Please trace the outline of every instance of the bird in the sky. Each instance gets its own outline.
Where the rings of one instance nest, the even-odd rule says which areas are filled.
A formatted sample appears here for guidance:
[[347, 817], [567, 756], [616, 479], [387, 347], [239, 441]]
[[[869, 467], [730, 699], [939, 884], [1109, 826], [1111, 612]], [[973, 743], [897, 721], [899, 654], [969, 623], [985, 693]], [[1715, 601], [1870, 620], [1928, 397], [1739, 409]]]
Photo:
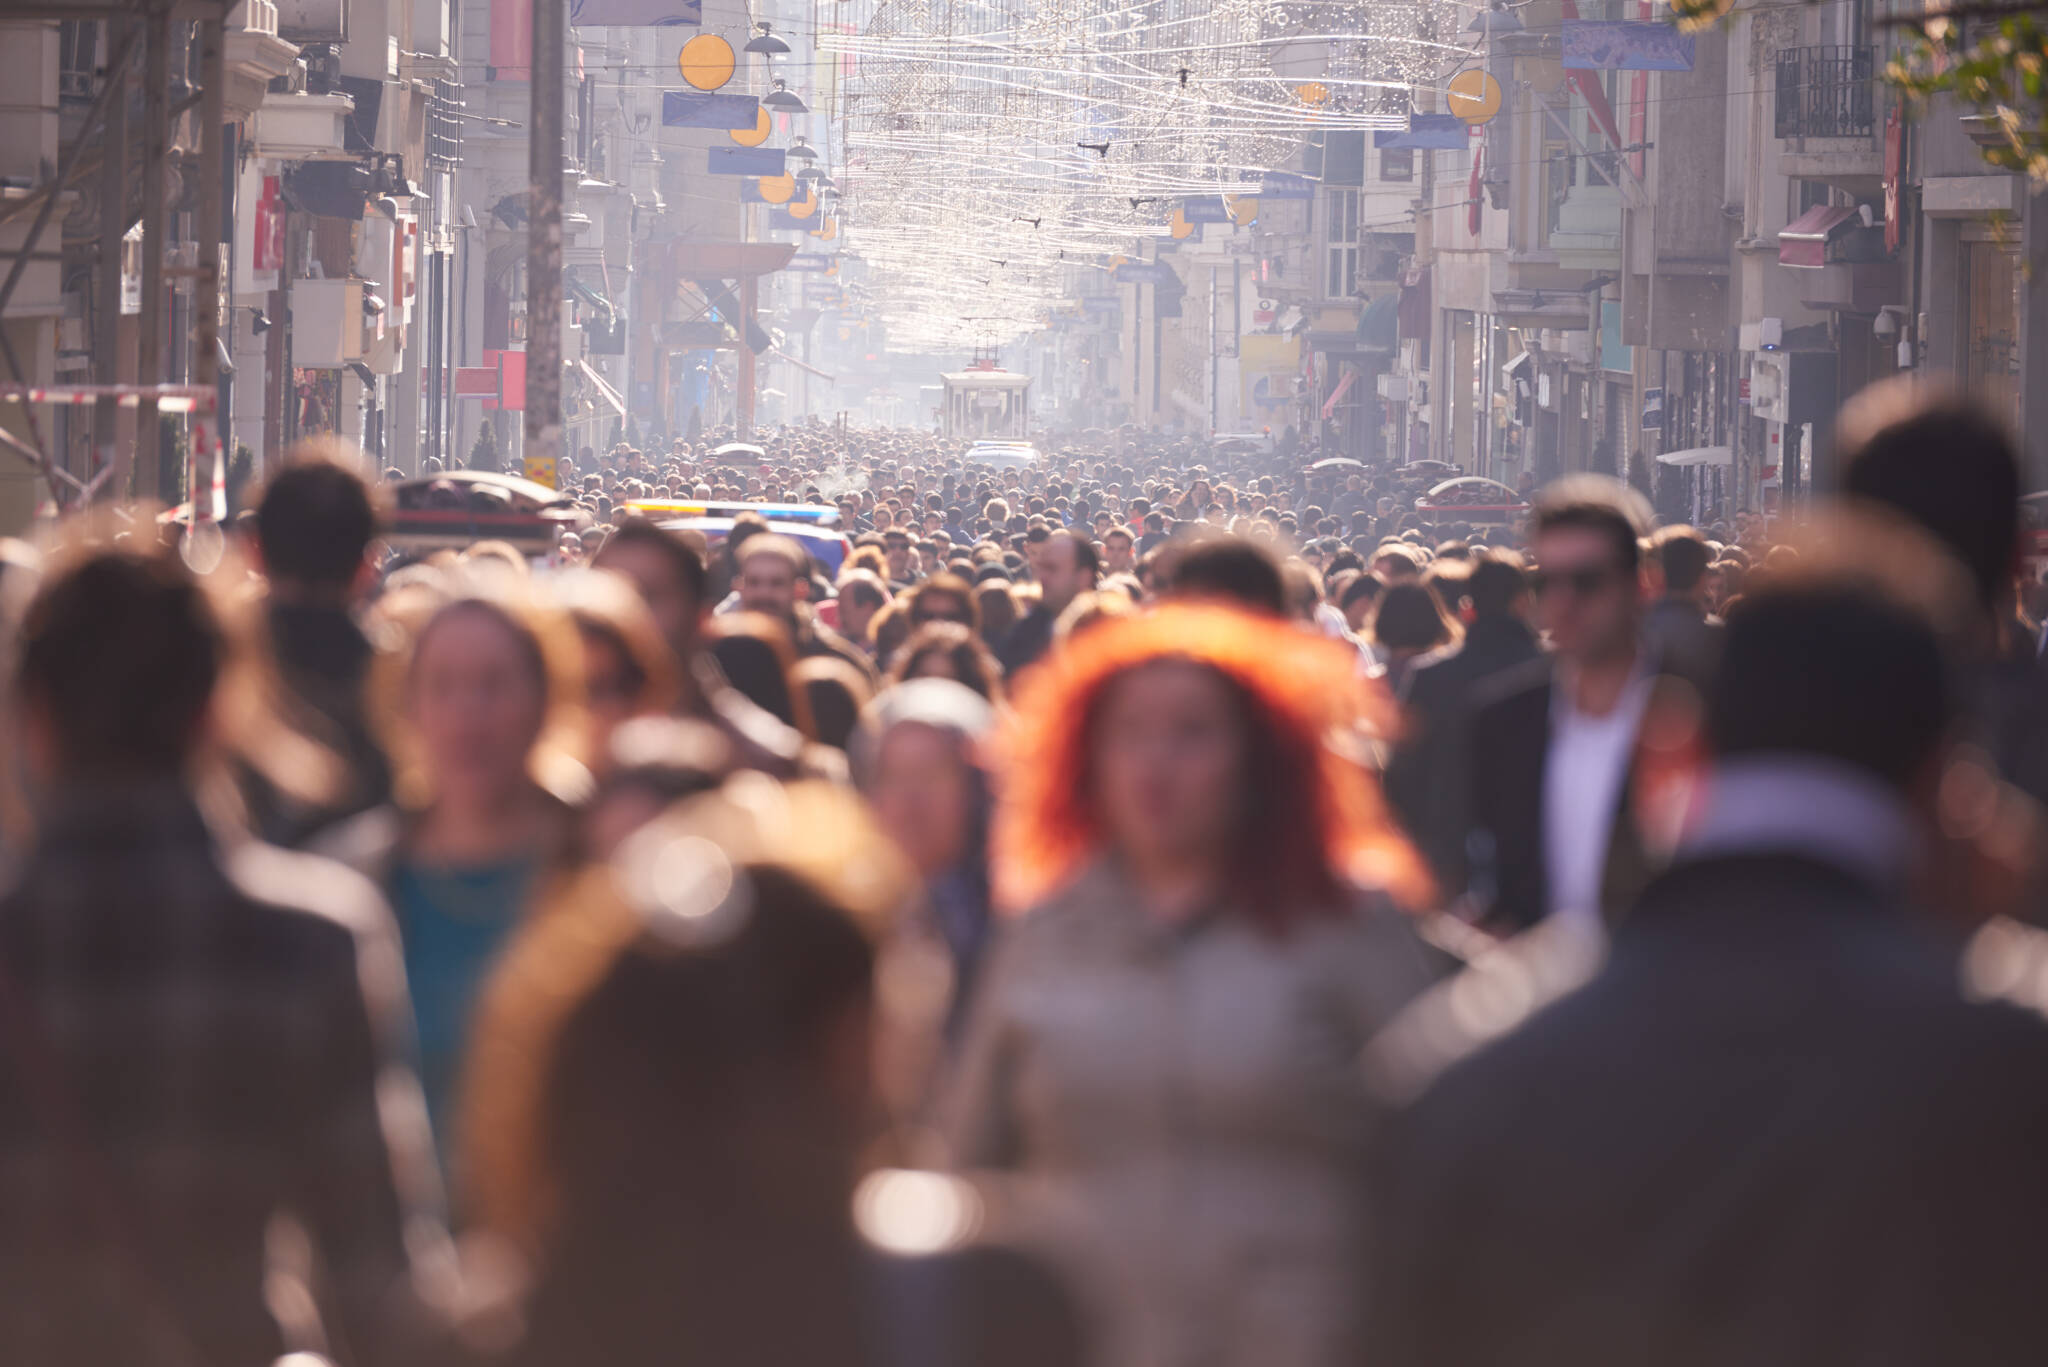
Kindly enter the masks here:
[[1134, 211], [1144, 205], [1156, 203], [1156, 199], [1152, 197], [1145, 197], [1143, 198], [1133, 198], [1129, 199], [1130, 206]]
[[1081, 149], [1093, 151], [1097, 153], [1099, 157], [1106, 158], [1109, 152], [1111, 144], [1107, 141], [1100, 143], [1077, 143], [1076, 146]]
[[1029, 223], [1035, 229], [1040, 227], [1042, 220], [1041, 218], [1024, 218], [1021, 216], [1016, 216], [1013, 221]]
[[1183, 67], [1178, 70], [1179, 84], [1183, 89], [1187, 86], [1191, 73], [1189, 68]]

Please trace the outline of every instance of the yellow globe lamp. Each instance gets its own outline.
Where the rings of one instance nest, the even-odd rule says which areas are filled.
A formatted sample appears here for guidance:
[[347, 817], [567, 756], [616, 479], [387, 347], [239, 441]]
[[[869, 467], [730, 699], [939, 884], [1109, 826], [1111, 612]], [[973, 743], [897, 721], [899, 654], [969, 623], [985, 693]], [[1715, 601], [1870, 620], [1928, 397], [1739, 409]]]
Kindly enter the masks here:
[[732, 78], [736, 67], [736, 57], [731, 44], [723, 38], [712, 34], [699, 34], [684, 44], [678, 58], [680, 74], [687, 83], [698, 90], [713, 91], [720, 89]]
[[751, 128], [730, 130], [729, 136], [735, 144], [746, 147], [756, 147], [765, 142], [772, 132], [772, 116], [766, 108], [759, 108], [756, 122]]
[[785, 174], [781, 176], [767, 176], [759, 177], [757, 183], [759, 192], [764, 202], [779, 205], [788, 203], [795, 194], [796, 182], [793, 176]]
[[1468, 125], [1477, 126], [1485, 124], [1495, 117], [1501, 106], [1503, 95], [1499, 82], [1488, 71], [1472, 68], [1455, 74], [1446, 86], [1446, 102], [1448, 110]]

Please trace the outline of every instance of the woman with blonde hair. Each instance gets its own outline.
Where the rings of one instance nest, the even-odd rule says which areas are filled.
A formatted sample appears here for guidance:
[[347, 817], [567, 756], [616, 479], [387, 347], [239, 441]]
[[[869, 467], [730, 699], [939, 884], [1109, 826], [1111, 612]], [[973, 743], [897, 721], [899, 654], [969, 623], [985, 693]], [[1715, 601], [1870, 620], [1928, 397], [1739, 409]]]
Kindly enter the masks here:
[[1172, 606], [1081, 633], [1027, 677], [999, 770], [1004, 783], [994, 840], [998, 902], [1017, 912], [986, 971], [944, 1117], [954, 1163], [1003, 1187], [1022, 1225], [1090, 1295], [1106, 1361], [1161, 1367], [1327, 1367], [1362, 1360], [1352, 1311], [1359, 1298], [1367, 1220], [1358, 1191], [1374, 1107], [1354, 1062], [1358, 1049], [1434, 976], [1430, 955], [1387, 893], [1419, 906], [1429, 897], [1421, 862], [1393, 827], [1364, 771], [1330, 737], [1389, 709], [1356, 675], [1353, 651], [1285, 623], [1218, 606]]

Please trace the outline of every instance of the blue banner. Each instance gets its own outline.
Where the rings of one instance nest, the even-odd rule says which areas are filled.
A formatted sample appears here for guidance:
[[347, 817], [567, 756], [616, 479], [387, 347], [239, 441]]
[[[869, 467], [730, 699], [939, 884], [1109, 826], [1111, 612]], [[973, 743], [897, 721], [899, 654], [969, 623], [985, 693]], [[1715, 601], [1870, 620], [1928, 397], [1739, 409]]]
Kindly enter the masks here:
[[757, 96], [737, 93], [669, 90], [662, 93], [662, 125], [668, 127], [684, 127], [723, 130], [752, 130], [757, 126], [759, 115], [759, 100]]
[[1463, 150], [1470, 144], [1469, 126], [1455, 114], [1411, 114], [1409, 127], [1405, 130], [1378, 130], [1373, 133], [1373, 146], [1380, 149]]
[[1084, 313], [1118, 313], [1121, 308], [1121, 298], [1115, 295], [1089, 295], [1082, 298], [1081, 302]]
[[1260, 179], [1256, 193], [1260, 199], [1287, 200], [1311, 200], [1315, 197], [1316, 183], [1297, 173], [1278, 171], [1268, 171]]
[[1116, 268], [1115, 277], [1118, 284], [1158, 284], [1174, 282], [1177, 278], [1171, 267], [1156, 263], [1129, 262]]
[[715, 175], [778, 176], [786, 174], [786, 156], [784, 149], [735, 147], [715, 147], [708, 149], [708, 172]]
[[1184, 199], [1182, 205], [1183, 218], [1190, 224], [1215, 223], [1227, 223], [1231, 216], [1219, 196]]
[[822, 274], [830, 269], [833, 258], [820, 254], [798, 254], [784, 267], [785, 271], [799, 273]]
[[702, 0], [569, 0], [569, 23], [573, 26], [702, 26]]
[[1696, 45], [1694, 35], [1681, 33], [1670, 23], [1634, 22], [1567, 21], [1562, 26], [1561, 43], [1562, 67], [1577, 70], [1693, 71]]

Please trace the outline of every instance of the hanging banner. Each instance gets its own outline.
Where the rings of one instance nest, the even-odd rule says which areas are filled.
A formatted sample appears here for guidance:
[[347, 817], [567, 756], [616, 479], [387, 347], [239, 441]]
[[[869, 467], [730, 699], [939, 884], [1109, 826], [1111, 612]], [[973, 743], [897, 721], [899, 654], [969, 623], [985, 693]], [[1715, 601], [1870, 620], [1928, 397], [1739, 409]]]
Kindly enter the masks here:
[[784, 150], [776, 148], [713, 147], [708, 150], [708, 172], [715, 175], [765, 176], [778, 177], [785, 175], [786, 158]]
[[1183, 219], [1189, 224], [1226, 223], [1230, 221], [1230, 213], [1219, 196], [1184, 199], [1181, 206]]
[[1468, 146], [1471, 136], [1467, 123], [1456, 114], [1433, 114], [1413, 113], [1407, 130], [1376, 130], [1373, 135], [1373, 146], [1379, 149], [1448, 150], [1462, 150]]
[[1630, 21], [1617, 22], [1567, 20], [1561, 28], [1561, 65], [1568, 70], [1693, 71], [1696, 45], [1694, 35], [1680, 33], [1673, 24]]
[[569, 0], [569, 23], [573, 26], [605, 26], [628, 27], [659, 26], [702, 26], [702, 0]]
[[1115, 269], [1114, 277], [1118, 284], [1153, 285], [1178, 283], [1178, 278], [1170, 266], [1157, 263], [1128, 262]]
[[1289, 200], [1313, 200], [1317, 183], [1298, 173], [1279, 171], [1267, 171], [1259, 180], [1258, 196], [1262, 199]]
[[1088, 295], [1081, 298], [1082, 309], [1086, 313], [1118, 313], [1121, 308], [1121, 298], [1115, 295]]
[[748, 129], [756, 125], [760, 112], [758, 96], [746, 94], [689, 90], [669, 90], [662, 93], [662, 124], [666, 127], [683, 127], [721, 130]]
[[822, 274], [831, 268], [832, 258], [822, 254], [798, 254], [792, 258], [783, 269], [788, 272]]

